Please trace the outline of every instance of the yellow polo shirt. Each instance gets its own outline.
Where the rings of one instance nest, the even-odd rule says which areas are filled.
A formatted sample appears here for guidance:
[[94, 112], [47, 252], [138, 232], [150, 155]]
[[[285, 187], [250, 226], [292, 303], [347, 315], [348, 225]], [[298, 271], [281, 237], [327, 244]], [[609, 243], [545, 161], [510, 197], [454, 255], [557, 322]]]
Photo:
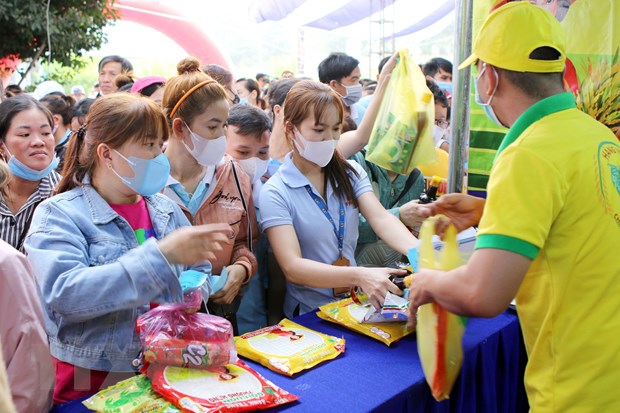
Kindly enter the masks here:
[[490, 176], [488, 197], [480, 224], [476, 248], [495, 248], [516, 252], [533, 260], [516, 297], [519, 315], [529, 359], [524, 380], [532, 412], [620, 412], [620, 144], [610, 130], [576, 108], [572, 94], [564, 93], [542, 100], [525, 111], [511, 128], [501, 145]]

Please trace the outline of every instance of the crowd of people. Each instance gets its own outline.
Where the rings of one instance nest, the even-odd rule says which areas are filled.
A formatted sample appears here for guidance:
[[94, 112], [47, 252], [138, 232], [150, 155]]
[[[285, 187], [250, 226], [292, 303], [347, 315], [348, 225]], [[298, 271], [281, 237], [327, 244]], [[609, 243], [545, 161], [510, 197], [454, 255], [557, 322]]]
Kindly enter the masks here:
[[[359, 286], [378, 309], [388, 293], [403, 294], [389, 276], [406, 274], [395, 266], [416, 243], [417, 230], [425, 217], [442, 212], [461, 229], [479, 224], [478, 248], [467, 265], [447, 273], [424, 270], [415, 276], [411, 289], [411, 321], [418, 306], [434, 300], [458, 314], [477, 316], [497, 315], [517, 295], [530, 362], [526, 378], [531, 405], [542, 408], [572, 405], [574, 398], [559, 387], [583, 388], [588, 400], [604, 399], [602, 389], [613, 395], [609, 386], [587, 386], [596, 377], [609, 375], [609, 366], [619, 367], [617, 350], [604, 350], [617, 326], [614, 303], [595, 308], [620, 290], [618, 261], [608, 256], [620, 242], [618, 228], [606, 211], [619, 207], [616, 196], [605, 211], [597, 210], [600, 198], [590, 181], [592, 150], [612, 133], [574, 108], [573, 96], [564, 92], [562, 77], [565, 55], [559, 25], [542, 10], [526, 3], [501, 7], [487, 19], [466, 63], [476, 68], [476, 100], [497, 123], [510, 129], [493, 169], [488, 201], [453, 193], [426, 207], [417, 202], [430, 174], [448, 178], [452, 63], [437, 57], [421, 66], [435, 103], [433, 137], [440, 166], [418, 165], [410, 175], [400, 175], [365, 160], [366, 147], [397, 61], [397, 54], [382, 59], [377, 80], [362, 79], [358, 60], [343, 53], [332, 53], [319, 64], [316, 78], [297, 78], [289, 71], [276, 80], [261, 72], [254, 77], [237, 78], [226, 68], [188, 57], [177, 63], [177, 75], [169, 79], [155, 75], [136, 78], [129, 60], [109, 55], [100, 61], [97, 97], [65, 95], [63, 87], [48, 81], [31, 95], [9, 85], [0, 104], [0, 307], [16, 317], [0, 319], [0, 339], [13, 403], [20, 412], [43, 412], [55, 405], [89, 395], [132, 374], [141, 347], [134, 331], [135, 319], [159, 303], [179, 302], [182, 297], [179, 275], [188, 268], [228, 277], [223, 288], [214, 293], [208, 283], [203, 289], [204, 311], [229, 319], [237, 335], [303, 314], [342, 297]], [[607, 316], [604, 341], [576, 341], [570, 331]], [[512, 38], [508, 27], [536, 20], [542, 29], [520, 40]], [[584, 376], [569, 365], [588, 355], [592, 370]], [[575, 312], [573, 306], [579, 301], [587, 303], [587, 312]], [[584, 302], [582, 286], [594, 289]], [[532, 183], [545, 190], [532, 197]], [[581, 214], [581, 203], [588, 202], [588, 215]], [[574, 232], [591, 235], [576, 242]], [[558, 376], [557, 365], [572, 374]], [[549, 132], [561, 126], [562, 135]]]

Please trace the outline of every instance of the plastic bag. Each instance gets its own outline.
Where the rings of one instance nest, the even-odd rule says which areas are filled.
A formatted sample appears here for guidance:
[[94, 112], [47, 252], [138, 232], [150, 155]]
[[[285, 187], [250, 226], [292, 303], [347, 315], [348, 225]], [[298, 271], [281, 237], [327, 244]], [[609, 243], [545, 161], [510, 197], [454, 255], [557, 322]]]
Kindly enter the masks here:
[[432, 165], [438, 162], [434, 147], [433, 137], [434, 113], [434, 102], [432, 94], [426, 85], [426, 80], [421, 70], [410, 58], [407, 49], [403, 49], [399, 53], [400, 58], [394, 69], [379, 110], [371, 135], [366, 156], [367, 160], [396, 173], [407, 175], [418, 165]]
[[369, 306], [355, 303], [352, 298], [348, 298], [321, 306], [316, 314], [319, 318], [336, 323], [380, 341], [389, 346], [403, 337], [412, 333], [415, 329], [408, 329], [405, 323], [384, 322], [378, 323], [363, 322], [365, 317], [369, 311]]
[[[427, 382], [431, 388], [433, 397], [438, 401], [448, 398], [454, 383], [460, 372], [463, 357], [462, 340], [467, 319], [450, 313], [437, 303], [430, 303], [419, 307], [417, 315], [417, 347]], [[462, 264], [462, 260], [458, 247], [455, 227], [451, 225], [447, 230], [444, 239], [443, 249], [438, 253], [434, 250], [432, 238], [434, 234], [435, 223], [438, 217], [428, 218], [423, 224], [420, 231], [419, 262], [420, 268], [447, 270], [454, 269]]]
[[140, 372], [147, 372], [150, 364], [206, 369], [222, 366], [237, 360], [237, 355], [234, 342], [232, 326], [229, 321], [221, 317], [202, 313], [188, 313], [186, 304], [161, 305], [137, 318], [136, 330], [139, 334], [143, 349], [143, 366]]
[[303, 370], [309, 369], [322, 362], [336, 358], [345, 351], [345, 340], [343, 339], [323, 334], [300, 325], [284, 318], [279, 324], [274, 325], [235, 337], [235, 341], [239, 355], [251, 359], [276, 372], [290, 376]]
[[263, 377], [240, 360], [233, 364], [229, 364], [213, 370], [201, 370], [175, 367], [153, 366], [152, 386], [156, 391], [185, 412], [193, 412], [208, 413], [241, 412], [267, 409], [279, 405], [289, 403], [297, 399], [297, 397], [281, 389]]
[[99, 392], [81, 403], [91, 410], [107, 413], [180, 413], [180, 410], [164, 399], [152, 389], [151, 383], [145, 375], [139, 375], [120, 382]]

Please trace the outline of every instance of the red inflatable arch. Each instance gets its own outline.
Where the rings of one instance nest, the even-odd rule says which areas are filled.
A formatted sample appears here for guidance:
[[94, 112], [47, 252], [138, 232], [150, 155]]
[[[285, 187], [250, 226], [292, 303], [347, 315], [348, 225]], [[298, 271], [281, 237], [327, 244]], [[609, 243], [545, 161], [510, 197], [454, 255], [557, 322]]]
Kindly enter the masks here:
[[155, 2], [136, 0], [117, 0], [114, 5], [120, 13], [120, 19], [141, 24], [159, 31], [174, 41], [190, 55], [197, 57], [204, 64], [217, 64], [232, 70], [227, 60], [217, 47], [199, 26], [189, 21], [175, 10]]

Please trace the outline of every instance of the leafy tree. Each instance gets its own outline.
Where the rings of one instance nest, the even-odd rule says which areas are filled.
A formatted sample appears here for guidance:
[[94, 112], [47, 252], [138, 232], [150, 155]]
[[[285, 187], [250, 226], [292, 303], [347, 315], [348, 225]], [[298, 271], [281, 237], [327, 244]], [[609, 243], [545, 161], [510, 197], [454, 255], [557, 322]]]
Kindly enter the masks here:
[[[118, 17], [117, 11], [113, 9], [113, 0], [64, 0], [60, 1], [38, 0], [0, 0], [0, 56], [18, 55], [22, 61], [30, 61], [31, 65], [26, 73], [42, 58], [77, 70], [84, 66], [84, 59], [79, 59], [88, 51], [99, 48], [107, 40], [103, 29], [109, 21], [115, 21]], [[49, 1], [49, 32], [46, 18], [48, 1]], [[48, 34], [51, 45], [51, 51], [48, 43]]]

